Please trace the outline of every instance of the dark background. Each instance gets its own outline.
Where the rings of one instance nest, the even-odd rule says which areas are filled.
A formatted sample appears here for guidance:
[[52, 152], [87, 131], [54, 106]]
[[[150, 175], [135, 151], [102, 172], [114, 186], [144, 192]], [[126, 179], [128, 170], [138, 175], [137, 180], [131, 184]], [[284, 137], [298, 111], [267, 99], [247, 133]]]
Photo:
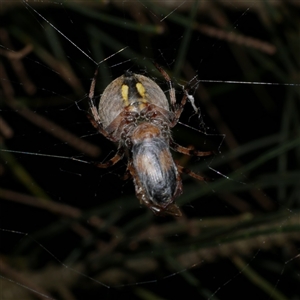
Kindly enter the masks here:
[[[104, 5], [96, 1], [82, 2], [29, 2], [30, 8], [21, 2], [1, 3], [1, 107], [1, 149], [16, 150], [24, 153], [0, 151], [1, 167], [0, 212], [1, 288], [0, 299], [46, 299], [45, 294], [55, 299], [118, 299], [125, 296], [135, 299], [171, 299], [183, 290], [191, 299], [251, 299], [255, 296], [264, 299], [299, 299], [299, 208], [299, 7], [296, 2], [267, 1], [263, 4], [242, 2], [186, 2], [179, 7], [181, 3], [168, 1], [168, 7], [159, 6], [157, 2], [112, 2]], [[87, 118], [87, 95], [96, 64], [125, 47], [127, 48], [100, 64], [96, 95], [100, 94], [108, 83], [128, 69], [151, 77], [167, 92], [168, 86], [151, 61], [156, 61], [168, 72], [174, 84], [178, 101], [182, 96], [180, 84], [186, 84], [197, 74], [200, 81], [208, 80], [221, 82], [200, 82], [193, 90], [196, 104], [201, 110], [201, 118], [193, 114], [193, 108], [187, 104], [181, 120], [172, 133], [175, 141], [185, 146], [192, 145], [202, 151], [214, 150], [216, 155], [204, 158], [193, 158], [174, 153], [174, 157], [182, 165], [210, 178], [210, 182], [198, 182], [187, 176], [182, 175], [184, 192], [176, 201], [184, 213], [182, 219], [158, 218], [136, 200], [132, 180], [122, 180], [126, 167], [126, 158], [110, 169], [96, 169], [91, 162], [103, 161], [114, 154], [116, 147], [95, 131]], [[42, 19], [34, 10], [43, 16], [92, 58], [87, 57]], [[274, 85], [226, 83], [226, 81], [270, 82]], [[29, 49], [26, 54], [18, 56], [23, 49]]]

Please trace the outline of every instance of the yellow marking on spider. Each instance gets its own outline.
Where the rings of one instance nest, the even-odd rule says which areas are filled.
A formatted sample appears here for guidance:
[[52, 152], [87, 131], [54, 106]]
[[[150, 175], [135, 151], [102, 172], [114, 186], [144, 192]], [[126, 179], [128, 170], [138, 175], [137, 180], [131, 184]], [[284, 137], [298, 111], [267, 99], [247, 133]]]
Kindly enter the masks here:
[[146, 98], [146, 92], [145, 88], [142, 83], [138, 82], [137, 84], [136, 82], [136, 88], [138, 92], [141, 97], [141, 99], [139, 99], [139, 109], [142, 110], [147, 106], [145, 104], [149, 101]]
[[136, 88], [141, 97], [144, 99], [146, 98], [146, 91], [144, 85], [139, 82], [137, 83], [136, 84]]
[[147, 107], [146, 103], [148, 102], [146, 101], [144, 102], [140, 102], [139, 105], [139, 110], [141, 111]]
[[123, 84], [121, 88], [121, 93], [124, 103], [125, 106], [128, 106], [129, 104], [128, 94], [129, 90], [129, 86], [125, 84]]

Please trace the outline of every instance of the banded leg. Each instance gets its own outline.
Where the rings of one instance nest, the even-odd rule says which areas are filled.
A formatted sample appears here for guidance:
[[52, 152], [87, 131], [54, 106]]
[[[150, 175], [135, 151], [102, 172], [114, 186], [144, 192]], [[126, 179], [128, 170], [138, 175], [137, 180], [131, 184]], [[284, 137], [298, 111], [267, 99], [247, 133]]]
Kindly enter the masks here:
[[110, 167], [114, 165], [123, 158], [124, 154], [124, 149], [125, 148], [121, 147], [117, 150], [117, 153], [110, 159], [107, 162], [103, 163], [94, 162], [94, 165], [99, 168], [106, 168]]
[[88, 118], [93, 126], [105, 137], [110, 140], [114, 142], [116, 141], [106, 132], [101, 123], [101, 122], [97, 108], [94, 103], [94, 95], [96, 83], [96, 80], [98, 72], [98, 68], [97, 68], [94, 74], [94, 76], [92, 80], [88, 97], [89, 99], [89, 103], [90, 111], [92, 115], [88, 115]]
[[178, 144], [173, 141], [170, 141], [170, 145], [172, 149], [180, 153], [191, 156], [200, 156], [198, 157], [204, 156], [208, 156], [214, 153], [212, 152], [214, 151], [204, 151], [206, 152], [199, 151], [195, 149], [191, 146], [192, 147], [184, 147]]
[[175, 126], [178, 122], [179, 119], [181, 115], [187, 100], [189, 88], [184, 88], [184, 94], [182, 99], [180, 103], [176, 105], [176, 101], [175, 90], [172, 85], [172, 82], [169, 75], [168, 74], [161, 66], [154, 62], [155, 67], [157, 68], [169, 85], [169, 91], [171, 106], [173, 113], [175, 114], [174, 119], [170, 124], [171, 128]]
[[132, 178], [132, 171], [129, 170], [128, 165], [127, 168], [125, 172], [121, 178], [123, 181], [124, 179], [124, 181]]
[[[98, 123], [95, 119], [94, 115], [92, 116], [88, 114], [87, 115], [87, 116], [89, 120], [95, 129], [97, 129], [103, 136], [112, 141], [115, 142], [115, 141], [104, 129], [101, 124], [102, 123]], [[97, 113], [98, 115], [98, 112]]]
[[98, 72], [98, 66], [94, 74], [91, 84], [88, 97], [89, 99], [89, 104], [91, 111], [92, 114], [96, 123], [99, 124], [101, 124], [99, 115], [96, 107], [94, 103], [94, 95], [96, 83], [96, 80]]
[[194, 172], [188, 169], [183, 167], [180, 165], [176, 163], [176, 165], [178, 169], [179, 172], [182, 173], [186, 174], [200, 181], [213, 181], [209, 178], [208, 178], [201, 176]]
[[168, 74], [161, 66], [154, 62], [154, 64], [155, 66], [162, 75], [169, 85], [169, 90], [170, 100], [173, 112], [174, 110], [175, 112], [176, 101], [175, 90], [172, 85], [172, 82], [169, 75]]

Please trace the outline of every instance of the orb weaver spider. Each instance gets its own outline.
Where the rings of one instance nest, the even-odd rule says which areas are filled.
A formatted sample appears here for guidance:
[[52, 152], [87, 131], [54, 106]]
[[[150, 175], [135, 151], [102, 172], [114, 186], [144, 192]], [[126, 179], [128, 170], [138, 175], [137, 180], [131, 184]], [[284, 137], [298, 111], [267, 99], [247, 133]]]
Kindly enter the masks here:
[[94, 105], [94, 93], [98, 68], [92, 80], [89, 93], [89, 102], [91, 114], [89, 118], [93, 126], [105, 137], [118, 145], [117, 153], [111, 159], [104, 163], [94, 163], [98, 168], [106, 168], [115, 164], [124, 157], [125, 152], [128, 158], [127, 172], [132, 176], [134, 182], [136, 195], [140, 202], [150, 208], [155, 215], [161, 216], [167, 214], [178, 217], [183, 214], [175, 203], [175, 199], [182, 194], [182, 182], [179, 173], [185, 173], [201, 181], [207, 179], [175, 163], [171, 154], [170, 149], [187, 155], [200, 156], [212, 155], [211, 151], [203, 152], [195, 150], [191, 147], [187, 148], [179, 145], [172, 140], [170, 129], [176, 125], [187, 101], [189, 88], [184, 87], [184, 94], [180, 103], [176, 103], [175, 91], [169, 76], [159, 65], [154, 64], [169, 85], [169, 91], [170, 103], [161, 88], [152, 80], [145, 76], [127, 71], [121, 76], [112, 81], [106, 88], [101, 96], [98, 108]]

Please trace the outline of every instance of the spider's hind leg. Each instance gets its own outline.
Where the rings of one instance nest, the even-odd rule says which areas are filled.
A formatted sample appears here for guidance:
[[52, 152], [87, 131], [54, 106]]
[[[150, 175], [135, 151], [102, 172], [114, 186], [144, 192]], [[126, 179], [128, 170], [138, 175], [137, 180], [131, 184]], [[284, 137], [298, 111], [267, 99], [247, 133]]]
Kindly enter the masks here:
[[180, 173], [183, 173], [188, 175], [200, 181], [212, 181], [212, 179], [201, 176], [198, 174], [186, 168], [185, 168], [180, 165], [176, 163], [177, 168]]
[[213, 154], [215, 152], [211, 151], [199, 151], [193, 148], [195, 147], [192, 146], [188, 147], [184, 147], [178, 144], [173, 141], [170, 141], [170, 147], [174, 150], [180, 153], [191, 156], [208, 156]]

